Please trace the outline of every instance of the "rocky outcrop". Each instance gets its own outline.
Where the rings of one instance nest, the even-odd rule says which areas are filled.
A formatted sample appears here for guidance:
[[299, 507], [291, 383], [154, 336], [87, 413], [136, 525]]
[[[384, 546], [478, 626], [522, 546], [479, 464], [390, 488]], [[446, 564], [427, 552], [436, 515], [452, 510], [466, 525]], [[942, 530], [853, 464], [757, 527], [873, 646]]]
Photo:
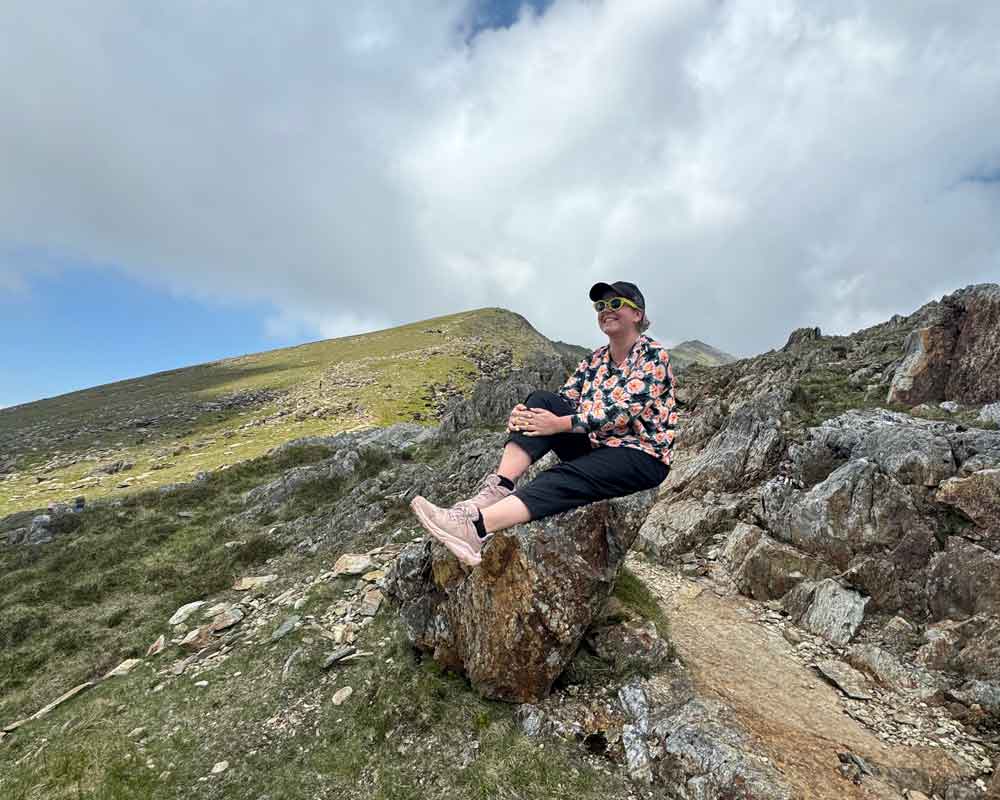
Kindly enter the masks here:
[[482, 696], [515, 702], [533, 702], [545, 697], [576, 651], [586, 631], [609, 596], [621, 564], [653, 499], [651, 491], [625, 498], [598, 503], [494, 534], [484, 549], [482, 563], [469, 572], [441, 546], [426, 541], [409, 545], [401, 554], [387, 580], [387, 594], [399, 604], [401, 621], [411, 642], [443, 666], [463, 672]]
[[747, 488], [771, 473], [782, 455], [785, 445], [780, 421], [773, 412], [787, 401], [788, 392], [777, 391], [749, 401], [729, 411], [721, 428], [695, 458], [676, 471], [670, 484], [675, 491], [734, 491]]
[[928, 600], [929, 608], [934, 619], [961, 619], [981, 613], [1000, 615], [1000, 556], [989, 551], [960, 537], [951, 537], [944, 551], [935, 555], [931, 561], [928, 573]]
[[441, 431], [448, 433], [477, 426], [495, 426], [505, 423], [513, 407], [524, 400], [533, 391], [539, 389], [555, 389], [565, 381], [567, 369], [575, 369], [579, 361], [567, 356], [537, 352], [519, 369], [511, 370], [504, 377], [490, 376], [477, 382], [468, 398], [456, 397], [448, 406], [441, 420]]
[[713, 536], [730, 528], [739, 513], [738, 503], [730, 497], [716, 497], [712, 495], [699, 499], [674, 497], [656, 505], [640, 528], [636, 547], [662, 561], [667, 561], [709, 541]]
[[741, 593], [759, 600], [779, 599], [805, 579], [815, 579], [831, 576], [833, 569], [817, 557], [807, 555], [790, 546], [776, 541], [770, 537], [759, 527], [740, 522], [729, 536], [721, 555], [721, 559]]
[[1000, 538], [1000, 469], [983, 469], [964, 478], [951, 478], [941, 483], [934, 498], [939, 503], [955, 507], [979, 529], [979, 538]]
[[856, 591], [842, 587], [831, 578], [818, 582], [802, 582], [784, 597], [784, 609], [798, 625], [836, 644], [845, 644], [851, 640], [863, 620], [868, 599]]
[[1000, 383], [1000, 288], [993, 283], [967, 287], [944, 298], [926, 309], [925, 314], [933, 320], [931, 324], [916, 329], [907, 337], [904, 357], [895, 372], [886, 402], [912, 405], [949, 399], [967, 403], [982, 403], [996, 400], [997, 388]]

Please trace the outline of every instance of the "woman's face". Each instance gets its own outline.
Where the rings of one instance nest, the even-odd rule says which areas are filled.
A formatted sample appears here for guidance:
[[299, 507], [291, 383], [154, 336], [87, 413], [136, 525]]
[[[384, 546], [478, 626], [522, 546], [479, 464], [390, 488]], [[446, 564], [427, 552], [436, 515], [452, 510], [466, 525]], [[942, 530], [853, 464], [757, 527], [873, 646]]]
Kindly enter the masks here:
[[[642, 317], [642, 312], [634, 309], [630, 306], [624, 304], [617, 310], [606, 308], [598, 314], [598, 324], [603, 333], [610, 337], [626, 332], [633, 332], [638, 333], [638, 324]], [[609, 291], [602, 294], [601, 299], [609, 299], [618, 295]]]

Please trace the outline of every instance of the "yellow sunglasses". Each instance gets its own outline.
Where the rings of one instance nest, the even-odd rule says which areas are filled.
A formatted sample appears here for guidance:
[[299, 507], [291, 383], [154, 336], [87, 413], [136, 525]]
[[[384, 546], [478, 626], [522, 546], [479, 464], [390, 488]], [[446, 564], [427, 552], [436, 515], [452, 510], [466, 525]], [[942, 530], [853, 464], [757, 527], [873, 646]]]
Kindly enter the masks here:
[[599, 313], [608, 308], [612, 310], [619, 310], [623, 304], [627, 305], [636, 310], [642, 311], [634, 302], [626, 298], [620, 297], [615, 297], [607, 300], [598, 300], [593, 303], [594, 310]]

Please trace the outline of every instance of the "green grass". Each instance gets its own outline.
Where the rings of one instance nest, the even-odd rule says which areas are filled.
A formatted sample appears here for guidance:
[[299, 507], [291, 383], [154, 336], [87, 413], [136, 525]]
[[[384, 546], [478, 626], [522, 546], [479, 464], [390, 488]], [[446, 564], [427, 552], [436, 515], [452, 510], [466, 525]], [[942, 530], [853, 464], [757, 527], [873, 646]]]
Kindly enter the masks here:
[[[128, 496], [159, 485], [191, 480], [196, 473], [249, 460], [290, 439], [410, 420], [417, 414], [430, 421], [434, 408], [425, 398], [432, 386], [450, 383], [465, 391], [478, 379], [475, 358], [502, 350], [508, 350], [517, 366], [533, 351], [555, 352], [555, 347], [519, 316], [503, 309], [491, 308], [446, 316], [367, 334], [328, 340], [153, 374], [0, 410], [0, 453], [17, 458], [15, 472], [0, 483], [0, 517], [25, 509], [44, 508], [49, 502], [67, 502], [82, 494], [89, 500], [110, 496]], [[259, 403], [213, 411], [200, 405], [247, 392], [263, 392]], [[132, 470], [92, 480], [88, 474], [101, 463], [122, 459], [134, 462]], [[257, 425], [281, 409], [308, 411], [316, 406], [328, 410], [323, 418], [291, 413]], [[79, 461], [43, 470], [52, 458]], [[136, 427], [136, 420], [159, 418], [148, 428]], [[118, 487], [128, 478], [135, 485]]]
[[[230, 517], [243, 509], [242, 493], [292, 467], [317, 461], [329, 454], [325, 448], [305, 447], [287, 451], [280, 456], [249, 461], [168, 495], [155, 490], [133, 496], [118, 506], [97, 506], [80, 514], [61, 517], [58, 545], [0, 548], [0, 721], [7, 721], [36, 709], [69, 686], [99, 676], [125, 658], [143, 655], [147, 646], [165, 629], [165, 621], [179, 605], [229, 589], [235, 578], [285, 551], [286, 542], [266, 534], [266, 524], [259, 522], [234, 526]], [[336, 495], [318, 493], [315, 484], [305, 484], [303, 494], [331, 503]], [[190, 519], [177, 516], [180, 511], [194, 513]], [[233, 540], [243, 544], [226, 547]]]
[[[566, 742], [528, 738], [521, 733], [509, 704], [480, 699], [461, 677], [441, 671], [432, 660], [420, 659], [400, 634], [391, 615], [383, 612], [362, 632], [361, 647], [377, 651], [377, 656], [325, 673], [319, 669], [323, 648], [298, 632], [269, 647], [241, 648], [220, 666], [199, 676], [210, 684], [200, 690], [186, 674], [151, 692], [160, 679], [148, 670], [103, 683], [59, 709], [0, 747], [0, 793], [15, 800], [42, 798], [229, 798], [346, 796], [390, 800], [441, 795], [459, 799], [576, 797], [585, 800], [628, 796], [626, 784], [592, 765], [583, 748]], [[328, 701], [340, 686], [351, 686], [355, 692], [342, 707]], [[302, 653], [284, 681], [280, 676], [283, 665], [294, 651]], [[212, 765], [225, 759], [231, 765], [223, 775], [210, 776]], [[130, 730], [145, 727], [145, 737], [129, 737]]]

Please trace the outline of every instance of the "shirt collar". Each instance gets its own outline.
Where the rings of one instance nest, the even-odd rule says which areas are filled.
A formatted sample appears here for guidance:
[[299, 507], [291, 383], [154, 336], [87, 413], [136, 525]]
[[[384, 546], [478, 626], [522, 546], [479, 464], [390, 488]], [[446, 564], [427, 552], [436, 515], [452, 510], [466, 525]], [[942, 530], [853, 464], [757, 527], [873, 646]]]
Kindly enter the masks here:
[[[622, 369], [636, 358], [647, 338], [645, 334], [640, 334], [632, 346], [623, 363], [617, 366], [618, 369]], [[604, 346], [603, 360], [610, 368], [613, 363], [610, 354], [610, 343]]]

